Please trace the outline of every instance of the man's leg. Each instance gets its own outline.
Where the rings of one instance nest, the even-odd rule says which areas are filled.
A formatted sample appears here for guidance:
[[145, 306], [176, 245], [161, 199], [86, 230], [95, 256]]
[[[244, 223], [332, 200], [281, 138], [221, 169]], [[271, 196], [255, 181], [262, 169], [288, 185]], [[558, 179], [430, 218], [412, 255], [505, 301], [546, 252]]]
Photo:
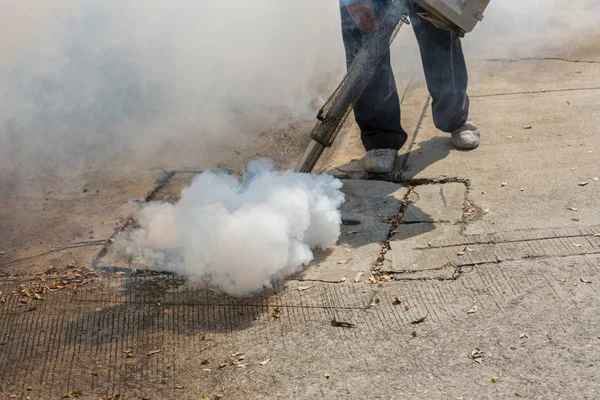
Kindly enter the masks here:
[[[399, 150], [407, 140], [407, 133], [401, 128], [399, 98], [394, 77], [391, 66], [390, 55], [388, 54], [376, 72], [354, 108], [354, 112], [357, 123], [361, 131], [361, 138], [364, 146], [367, 151], [378, 149], [390, 149]], [[347, 63], [349, 67], [363, 44], [363, 34], [345, 8], [341, 6], [342, 28]]]
[[468, 80], [468, 75], [460, 39], [454, 32], [438, 28], [417, 14], [425, 11], [411, 2], [411, 21], [419, 46], [428, 89], [432, 98], [432, 110], [435, 127], [445, 132], [453, 133], [453, 141], [457, 147], [466, 148], [478, 147], [479, 141], [479, 133], [476, 128], [470, 121], [467, 125], [469, 114], [469, 98], [467, 94]]

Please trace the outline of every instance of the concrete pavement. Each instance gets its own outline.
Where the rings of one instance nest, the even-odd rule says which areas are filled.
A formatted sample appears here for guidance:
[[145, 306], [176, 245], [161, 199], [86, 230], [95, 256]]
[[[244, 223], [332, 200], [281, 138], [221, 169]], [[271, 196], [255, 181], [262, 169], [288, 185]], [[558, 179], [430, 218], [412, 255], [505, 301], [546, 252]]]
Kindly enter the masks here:
[[[34, 203], [63, 204], [72, 214], [62, 222], [50, 221], [61, 233], [53, 247], [36, 248], [58, 234], [25, 222], [20, 234], [4, 234], [2, 244], [7, 253], [0, 261], [0, 398], [169, 399], [227, 398], [472, 399], [524, 398], [539, 399], [598, 399], [600, 270], [600, 191], [597, 135], [600, 116], [600, 55], [587, 43], [585, 59], [572, 48], [567, 53], [533, 54], [531, 59], [499, 60], [492, 54], [470, 59], [473, 113], [484, 135], [480, 149], [470, 152], [452, 150], [448, 136], [437, 131], [431, 122], [428, 97], [418, 68], [403, 74], [403, 123], [413, 136], [385, 183], [360, 172], [357, 127], [350, 123], [319, 167], [343, 178], [348, 201], [343, 207], [343, 235], [337, 247], [318, 254], [315, 262], [271, 293], [244, 300], [228, 298], [205, 286], [187, 284], [183, 278], [160, 274], [139, 274], [113, 251], [114, 223], [126, 221], [134, 201], [146, 198], [176, 200], [179, 192], [195, 175], [185, 170], [166, 175], [152, 174], [135, 182], [108, 183], [98, 194], [113, 190], [106, 199], [85, 197], [95, 188], [88, 181], [76, 180], [56, 198], [45, 199], [40, 188]], [[68, 247], [84, 241], [81, 235], [94, 235], [84, 253], [70, 253]], [[2, 203], [5, 216], [20, 208], [17, 203]], [[331, 320], [353, 323], [353, 329], [332, 325]], [[87, 229], [87, 225], [104, 221], [106, 228]], [[72, 238], [67, 235], [75, 226], [82, 232]], [[18, 256], [23, 245], [33, 248]]]

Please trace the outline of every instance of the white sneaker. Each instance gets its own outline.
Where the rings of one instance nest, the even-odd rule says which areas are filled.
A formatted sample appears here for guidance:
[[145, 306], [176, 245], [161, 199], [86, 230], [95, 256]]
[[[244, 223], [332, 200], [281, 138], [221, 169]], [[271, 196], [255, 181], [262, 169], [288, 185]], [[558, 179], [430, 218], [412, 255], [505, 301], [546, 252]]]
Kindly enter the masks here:
[[370, 173], [378, 173], [382, 174], [391, 172], [393, 170], [394, 164], [397, 154], [397, 150], [393, 149], [374, 149], [376, 150], [371, 150], [366, 153], [363, 159], [363, 165], [365, 170]]
[[460, 149], [473, 149], [478, 147], [480, 143], [480, 133], [478, 129], [472, 121], [467, 121], [463, 126], [455, 131], [451, 134], [452, 142], [454, 146]]

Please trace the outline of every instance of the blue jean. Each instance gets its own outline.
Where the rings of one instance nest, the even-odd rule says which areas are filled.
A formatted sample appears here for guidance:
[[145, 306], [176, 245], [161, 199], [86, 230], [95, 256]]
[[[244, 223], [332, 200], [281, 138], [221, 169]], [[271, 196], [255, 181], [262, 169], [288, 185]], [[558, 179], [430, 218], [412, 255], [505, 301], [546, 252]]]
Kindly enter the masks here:
[[[452, 132], [464, 125], [469, 115], [469, 99], [467, 93], [468, 75], [460, 39], [454, 32], [440, 29], [416, 14], [423, 10], [410, 1], [410, 19], [419, 47], [428, 89], [432, 99], [432, 110], [434, 123], [437, 128], [445, 132]], [[366, 150], [386, 148], [399, 149], [407, 142], [407, 134], [401, 126], [401, 109], [395, 80], [391, 65], [391, 57], [388, 53], [355, 106], [354, 112], [357, 123], [361, 131], [361, 139]], [[364, 36], [345, 7], [341, 7], [342, 33], [346, 54], [347, 66], [351, 64], [362, 45]], [[380, 8], [385, 4], [385, 0], [374, 0], [376, 7]]]

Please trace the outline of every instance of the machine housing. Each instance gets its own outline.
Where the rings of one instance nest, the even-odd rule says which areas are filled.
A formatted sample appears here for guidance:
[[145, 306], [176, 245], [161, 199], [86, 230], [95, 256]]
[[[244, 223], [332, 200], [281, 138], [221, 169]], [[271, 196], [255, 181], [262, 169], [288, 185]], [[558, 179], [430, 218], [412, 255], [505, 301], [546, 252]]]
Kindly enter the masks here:
[[418, 5], [426, 11], [418, 14], [439, 28], [456, 31], [461, 37], [472, 31], [477, 24], [483, 19], [483, 13], [489, 4], [490, 0], [414, 0]]

